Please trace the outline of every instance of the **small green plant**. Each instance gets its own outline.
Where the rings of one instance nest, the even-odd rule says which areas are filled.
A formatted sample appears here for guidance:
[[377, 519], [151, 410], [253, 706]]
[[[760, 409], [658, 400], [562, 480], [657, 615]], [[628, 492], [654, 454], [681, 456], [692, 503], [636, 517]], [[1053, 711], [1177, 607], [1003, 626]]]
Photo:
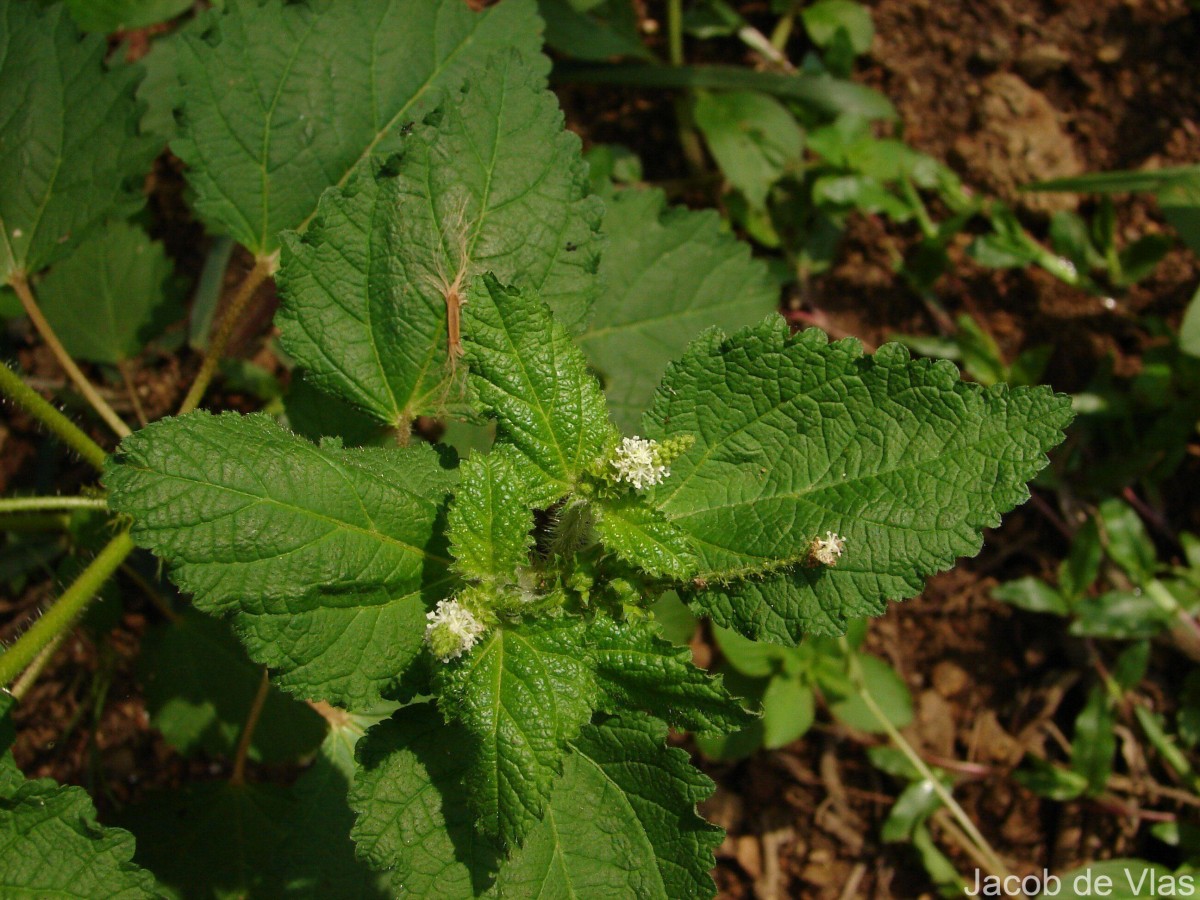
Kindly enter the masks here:
[[[660, 635], [653, 607], [670, 590], [741, 643], [758, 642], [787, 666], [858, 620], [920, 591], [926, 577], [981, 549], [982, 531], [1021, 501], [1072, 417], [1069, 400], [1047, 388], [969, 385], [949, 363], [914, 360], [896, 343], [867, 356], [859, 343], [791, 329], [775, 314], [772, 280], [712, 215], [668, 209], [657, 191], [591, 195], [588, 169], [549, 91], [533, 0], [508, 0], [475, 13], [458, 0], [336, 3], [229, 0], [173, 36], [169, 101], [180, 110], [171, 148], [186, 165], [196, 215], [249, 254], [249, 269], [227, 304], [177, 414], [132, 430], [77, 368], [77, 386], [121, 442], [109, 454], [4, 366], [0, 387], [104, 476], [81, 497], [3, 500], [0, 513], [107, 510], [111, 537], [52, 607], [0, 656], [0, 679], [19, 696], [92, 598], [118, 570], [144, 585], [166, 620], [147, 642], [147, 698], [157, 728], [179, 750], [229, 754], [229, 780], [188, 787], [124, 812], [128, 833], [100, 828], [79, 789], [22, 780], [9, 759], [0, 792], [3, 883], [36, 893], [72, 888], [115, 897], [192, 892], [317, 894], [710, 897], [718, 829], [695, 814], [713, 784], [666, 742], [668, 726], [708, 735], [735, 733], [754, 719], [721, 683]], [[63, 7], [11, 0], [2, 5], [3, 92], [25, 122], [0, 144], [5, 153], [45, 153], [51, 164], [2, 187], [3, 274], [65, 366], [75, 365], [37, 302], [79, 284], [79, 259], [140, 260], [142, 278], [121, 283], [150, 323], [171, 299], [158, 252], [139, 232], [101, 224], [136, 210], [139, 152], [158, 145], [139, 129], [136, 68], [103, 70], [101, 39], [80, 40]], [[276, 323], [302, 399], [245, 368], [230, 373], [280, 405], [293, 430], [271, 414], [198, 411], [238, 322], [269, 279], [283, 297]], [[813, 658], [802, 687], [872, 703], [872, 659], [844, 645]], [[153, 551], [195, 610], [184, 610], [126, 564], [136, 545]], [[316, 761], [292, 787], [255, 783], [246, 763], [313, 756]], [[96, 360], [118, 365], [160, 325], [117, 332], [115, 314]], [[424, 439], [420, 419], [454, 423], [459, 448]], [[193, 694], [221, 672], [224, 686], [200, 703]], [[54, 96], [20, 106], [36, 85]], [[489, 443], [463, 425], [495, 429]]]

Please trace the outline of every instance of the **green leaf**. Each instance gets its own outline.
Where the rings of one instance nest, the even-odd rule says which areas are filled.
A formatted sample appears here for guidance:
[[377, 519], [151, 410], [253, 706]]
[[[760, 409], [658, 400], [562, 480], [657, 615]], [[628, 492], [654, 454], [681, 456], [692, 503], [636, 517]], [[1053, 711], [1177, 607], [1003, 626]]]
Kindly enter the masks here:
[[[691, 603], [721, 624], [753, 637], [794, 645], [804, 633], [833, 634], [844, 630], [847, 618], [879, 614], [887, 601], [918, 594], [927, 575], [950, 568], [957, 557], [979, 552], [983, 528], [998, 525], [1001, 514], [1029, 497], [1025, 483], [1046, 464], [1045, 452], [1062, 440], [1062, 429], [1072, 420], [1069, 399], [1044, 388], [981, 387], [962, 382], [955, 367], [946, 361], [912, 360], [900, 344], [885, 345], [871, 358], [854, 339], [830, 344], [818, 329], [790, 337], [786, 322], [779, 317], [726, 338], [714, 332], [697, 341], [682, 360], [670, 368], [647, 419], [647, 434], [657, 439], [691, 434], [696, 443], [672, 464], [672, 475], [652, 490], [651, 499], [694, 540], [706, 589], [694, 592]], [[836, 566], [808, 565], [810, 544], [830, 530], [845, 539], [845, 553]]]
[[597, 505], [596, 531], [603, 544], [627, 562], [640, 568], [651, 576], [672, 578], [679, 581], [686, 580], [695, 571], [695, 556], [686, 534], [681, 529], [665, 520], [661, 513], [645, 504], [640, 498], [627, 495], [619, 500]]
[[757, 71], [743, 67], [718, 65], [670, 67], [658, 64], [620, 63], [601, 65], [563, 67], [561, 78], [570, 82], [616, 84], [677, 90], [681, 89], [742, 90], [758, 91], [801, 104], [820, 114], [832, 116], [846, 114], [871, 119], [895, 119], [897, 114], [889, 100], [877, 91], [860, 84], [826, 75]]
[[648, 607], [653, 616], [653, 620], [663, 637], [674, 645], [688, 647], [697, 627], [697, 619], [686, 606], [675, 591], [671, 590], [665, 592]]
[[585, 9], [577, 2], [570, 0], [539, 0], [539, 10], [546, 24], [546, 43], [561, 53], [580, 59], [600, 61], [619, 56], [647, 59], [654, 56], [642, 42], [638, 29], [637, 14], [629, 0], [605, 0], [591, 4]]
[[112, 364], [137, 356], [149, 341], [183, 316], [183, 306], [173, 278], [173, 267], [161, 243], [151, 240], [141, 228], [125, 221], [109, 221], [103, 229], [81, 242], [72, 255], [53, 267], [38, 287], [40, 307], [71, 356], [91, 361]]
[[748, 245], [733, 238], [714, 211], [693, 212], [682, 207], [667, 207], [664, 193], [657, 190], [623, 190], [609, 199], [603, 224], [609, 241], [601, 260], [600, 272], [605, 288], [596, 303], [592, 325], [580, 340], [589, 360], [601, 372], [613, 418], [625, 431], [635, 431], [669, 362], [677, 358], [703, 329], [714, 326], [732, 330], [759, 320], [778, 306], [779, 292], [762, 261], [751, 258]]
[[443, 666], [434, 679], [443, 714], [462, 723], [471, 736], [469, 766], [464, 775], [471, 805], [479, 816], [481, 829], [506, 847], [519, 846], [541, 817], [568, 742], [588, 720], [600, 697], [587, 659], [582, 622], [513, 628], [498, 628], [485, 638], [461, 663]]
[[854, 53], [860, 55], [869, 52], [874, 35], [874, 28], [870, 11], [860, 4], [851, 0], [819, 0], [801, 10], [801, 16], [806, 30], [816, 45], [825, 47], [832, 43], [839, 31], [844, 31], [848, 37]]
[[765, 642], [749, 640], [734, 630], [713, 626], [713, 636], [726, 662], [740, 673], [753, 678], [767, 678], [787, 667], [790, 661], [795, 659], [803, 652], [803, 648], [791, 648]]
[[615, 714], [641, 709], [674, 727], [699, 732], [732, 732], [755, 720], [723, 686], [722, 681], [692, 664], [690, 651], [685, 647], [677, 647], [658, 637], [654, 625], [649, 621], [622, 623], [603, 617], [592, 623], [588, 630], [589, 654], [594, 661], [595, 673], [602, 695], [600, 710]]
[[[883, 660], [867, 654], [859, 654], [858, 658], [867, 692], [891, 723], [898, 728], [906, 727], [913, 719], [913, 704], [911, 695], [906, 684], [894, 669]], [[821, 683], [829, 701], [831, 711], [836, 718], [853, 728], [870, 733], [881, 733], [885, 730], [861, 695], [851, 688], [823, 677]]]
[[696, 123], [702, 132], [714, 157], [730, 184], [742, 192], [753, 208], [764, 208], [770, 187], [792, 166], [799, 166], [803, 149], [803, 133], [790, 111], [781, 102], [766, 94], [748, 91], [702, 94], [697, 98], [694, 112]]
[[287, 236], [279, 282], [285, 301], [278, 319], [285, 348], [304, 366], [316, 386], [349, 400], [388, 425], [404, 426], [420, 413], [440, 414], [462, 402], [457, 355], [448, 350], [449, 330], [471, 277], [487, 270], [506, 282], [537, 290], [567, 326], [580, 326], [597, 288], [599, 200], [585, 197], [588, 181], [577, 137], [563, 130], [563, 117], [539, 70], [510, 53], [495, 56], [443, 108], [401, 141], [401, 152], [380, 167], [364, 165], [344, 188], [325, 195], [312, 229], [305, 237]]
[[403, 708], [389, 720], [371, 729], [357, 749], [357, 768], [349, 800], [358, 817], [351, 833], [360, 857], [377, 869], [390, 871], [393, 893], [421, 897], [468, 897], [481, 895], [489, 884], [500, 857], [476, 830], [463, 781], [468, 769], [469, 736], [460, 725], [446, 725], [430, 703]]
[[280, 670], [276, 683], [293, 693], [358, 708], [376, 703], [421, 650], [426, 610], [450, 591], [452, 581], [441, 523], [453, 475], [443, 470], [430, 447], [343, 450], [332, 443], [317, 447], [287, 432], [264, 415], [195, 413], [154, 423], [126, 439], [105, 474], [111, 508], [134, 518], [134, 539], [170, 563], [175, 583], [195, 596], [196, 606], [206, 612], [232, 613], [237, 631], [255, 661]]
[[1013, 772], [1014, 780], [1039, 796], [1060, 801], [1072, 800], [1082, 795], [1087, 786], [1087, 779], [1072, 770], [1054, 765], [1046, 760], [1035, 756], [1026, 756], [1022, 768]]
[[14, 274], [34, 273], [62, 256], [107, 218], [127, 215], [142, 206], [141, 178], [158, 148], [137, 134], [138, 111], [133, 96], [141, 70], [131, 65], [105, 69], [106, 42], [100, 35], [81, 38], [62, 4], [44, 9], [34, 2], [10, 2], [0, 10], [0, 122], [4, 122], [4, 139], [0, 148], [0, 282], [8, 282]]
[[192, 784], [180, 789], [152, 794], [136, 806], [126, 809], [120, 822], [137, 836], [136, 861], [154, 873], [170, 898], [234, 900], [263, 895], [269, 888], [264, 879], [276, 852], [286, 838], [287, 824], [296, 813], [295, 803], [287, 790], [275, 785], [216, 783]]
[[7, 751], [0, 755], [0, 881], [6, 897], [101, 897], [126, 900], [161, 896], [152, 876], [131, 862], [134, 852], [134, 837], [124, 830], [99, 826], [91, 800], [83, 788], [60, 785], [48, 779], [25, 780]]
[[501, 869], [496, 886], [498, 896], [536, 900], [563, 897], [637, 897], [646, 900], [713, 897], [716, 889], [709, 871], [716, 865], [712, 850], [722, 841], [722, 831], [695, 815], [695, 806], [713, 791], [713, 782], [690, 766], [686, 752], [665, 747], [666, 727], [652, 720], [631, 716], [585, 727], [574, 743], [543, 819], [522, 848]]
[[1133, 508], [1114, 496], [1104, 501], [1098, 509], [1105, 537], [1105, 551], [1120, 566], [1136, 585], [1144, 585], [1152, 579], [1158, 561], [1154, 545], [1141, 519]]
[[278, 847], [265, 877], [268, 884], [278, 884], [288, 896], [320, 897], [324, 900], [358, 900], [387, 897], [388, 876], [374, 872], [355, 855], [355, 846], [349, 837], [355, 816], [348, 803], [348, 794], [355, 775], [354, 748], [375, 717], [353, 716], [332, 710], [333, 723], [311, 768], [300, 777], [291, 790], [295, 804], [288, 822], [288, 835]]
[[1070, 615], [1070, 606], [1062, 594], [1050, 584], [1032, 576], [1027, 576], [1001, 584], [992, 590], [992, 597], [1030, 612], [1051, 614], [1064, 617]]
[[1180, 349], [1185, 353], [1194, 357], [1200, 357], [1200, 285], [1186, 307], [1180, 326], [1178, 338]]
[[[186, 754], [201, 752], [214, 756], [233, 756], [262, 677], [262, 669], [251, 662], [227, 625], [212, 617], [188, 610], [176, 621], [153, 627], [143, 639], [140, 665], [151, 724], [161, 732], [169, 744]], [[250, 760], [277, 763], [296, 759], [315, 750], [325, 733], [324, 721], [308, 706], [272, 687], [262, 708], [249, 750]]]
[[180, 53], [182, 127], [171, 148], [189, 166], [188, 179], [196, 193], [194, 208], [214, 231], [230, 234], [257, 256], [266, 257], [279, 247], [279, 231], [304, 228], [316, 213], [318, 198], [327, 187], [344, 185], [357, 166], [372, 155], [396, 151], [404, 123], [418, 120], [436, 106], [446, 90], [456, 88], [472, 65], [498, 50], [514, 46], [530, 59], [537, 58], [540, 43], [535, 4], [530, 0], [504, 3], [476, 14], [460, 0], [346, 0], [322, 3], [283, 3], [279, 0], [227, 0], [224, 13], [213, 11], [204, 20], [205, 32], [185, 36]]
[[485, 276], [475, 282], [463, 315], [463, 335], [471, 385], [482, 408], [497, 419], [500, 438], [518, 448], [538, 480], [537, 495], [545, 503], [570, 492], [581, 475], [606, 454], [614, 440], [602, 391], [564, 327], [552, 319], [549, 309], [533, 293], [501, 285], [494, 277]]
[[1116, 712], [1114, 705], [1105, 688], [1097, 684], [1090, 690], [1086, 704], [1075, 720], [1075, 730], [1072, 741], [1071, 765], [1073, 770], [1087, 781], [1087, 795], [1096, 795], [1105, 789], [1112, 770], [1113, 758], [1116, 752]]
[[[1182, 883], [1174, 878], [1170, 869], [1163, 865], [1133, 858], [1117, 858], [1093, 863], [1066, 872], [1059, 876], [1063, 890], [1058, 896], [1065, 900], [1089, 900], [1102, 895], [1110, 900], [1131, 900], [1171, 896]], [[1165, 885], [1170, 885], [1170, 893], [1160, 891]], [[1177, 896], [1185, 896], [1181, 891]]]
[[296, 369], [283, 402], [288, 426], [298, 434], [315, 442], [327, 437], [339, 438], [345, 446], [354, 447], [387, 443], [394, 446], [395, 440], [375, 419], [364, 414], [346, 402], [315, 387]]
[[530, 494], [520, 462], [510, 446], [504, 445], [489, 454], [474, 453], [460, 469], [460, 480], [449, 515], [448, 534], [456, 568], [462, 575], [495, 585], [512, 584], [517, 567], [528, 565], [534, 525]]
[[769, 749], [776, 749], [787, 745], [803, 736], [812, 726], [815, 719], [815, 697], [811, 685], [799, 678], [780, 675], [771, 679], [762, 697], [763, 746]]
[[193, 0], [67, 0], [66, 4], [78, 26], [82, 31], [106, 33], [140, 28], [168, 20], [193, 7]]

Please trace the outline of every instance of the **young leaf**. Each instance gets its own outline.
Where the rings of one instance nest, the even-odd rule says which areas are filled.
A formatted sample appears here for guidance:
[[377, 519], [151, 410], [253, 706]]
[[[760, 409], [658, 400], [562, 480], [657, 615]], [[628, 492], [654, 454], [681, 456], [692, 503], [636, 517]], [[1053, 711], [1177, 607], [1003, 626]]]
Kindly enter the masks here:
[[102, 230], [81, 243], [71, 256], [53, 267], [39, 286], [40, 306], [72, 357], [111, 365], [138, 355], [150, 339], [158, 336], [168, 325], [182, 317], [183, 307], [173, 281], [173, 268], [160, 242], [150, 240], [142, 229], [126, 221], [109, 221]]
[[666, 727], [653, 720], [629, 716], [585, 727], [573, 745], [543, 819], [522, 848], [500, 870], [496, 891], [500, 896], [528, 898], [634, 896], [648, 900], [713, 897], [716, 888], [709, 873], [715, 864], [713, 850], [722, 840], [722, 831], [695, 815], [695, 805], [713, 791], [713, 782], [690, 766], [686, 752], [665, 747]]
[[595, 293], [600, 202], [586, 196], [587, 178], [577, 137], [565, 131], [555, 97], [547, 91], [539, 68], [510, 53], [496, 55], [401, 144], [402, 151], [380, 168], [364, 166], [345, 188], [323, 197], [313, 229], [303, 238], [287, 236], [280, 284], [285, 300], [279, 320], [285, 346], [320, 388], [347, 398], [387, 424], [400, 425], [423, 413], [439, 414], [463, 399], [458, 395], [459, 309], [471, 276], [486, 270], [505, 281], [536, 289], [568, 326], [582, 323]]
[[206, 612], [233, 613], [235, 626], [255, 661], [280, 670], [276, 683], [295, 693], [357, 708], [375, 703], [421, 650], [426, 610], [453, 586], [442, 526], [446, 497], [453, 480], [430, 447], [343, 450], [333, 443], [317, 447], [285, 431], [266, 416], [197, 413], [154, 423], [125, 440], [105, 476], [111, 508], [134, 518], [134, 538], [172, 565], [173, 580]]
[[106, 42], [100, 35], [81, 38], [62, 4], [44, 8], [35, 2], [9, 2], [0, 9], [0, 115], [5, 137], [0, 147], [0, 280], [7, 283], [14, 274], [34, 273], [64, 255], [107, 217], [127, 215], [142, 205], [140, 178], [158, 149], [137, 134], [138, 111], [133, 96], [141, 70], [131, 65], [105, 69]]
[[204, 33], [185, 35], [180, 54], [182, 128], [171, 149], [188, 164], [197, 213], [217, 232], [230, 234], [257, 256], [266, 257], [277, 249], [281, 230], [303, 229], [316, 211], [318, 198], [326, 188], [343, 184], [362, 160], [397, 149], [402, 124], [419, 119], [436, 105], [444, 91], [458, 86], [469, 67], [494, 51], [514, 46], [528, 58], [539, 58], [540, 38], [533, 0], [507, 2], [477, 13], [460, 0], [345, 0], [323, 3], [284, 3], [279, 0], [226, 0], [224, 12], [210, 12]]
[[[233, 756], [262, 677], [262, 668], [253, 664], [225, 623], [189, 609], [176, 621], [152, 628], [143, 639], [140, 666], [151, 724], [161, 732], [168, 743], [187, 755], [200, 751], [216, 756]], [[265, 701], [248, 751], [250, 760], [276, 762], [294, 760], [315, 750], [325, 733], [324, 721], [308, 706], [272, 687]]]
[[714, 211], [693, 212], [682, 207], [667, 208], [662, 191], [624, 190], [608, 200], [603, 225], [609, 240], [601, 259], [600, 272], [605, 288], [597, 300], [591, 326], [580, 339], [590, 361], [602, 374], [613, 420], [628, 433], [636, 430], [668, 363], [677, 358], [703, 329], [712, 326], [733, 330], [760, 320], [778, 306], [780, 292], [768, 276], [766, 265], [750, 256], [749, 246], [733, 238]]
[[704, 135], [709, 148], [729, 183], [743, 194], [753, 209], [764, 209], [771, 186], [792, 166], [799, 167], [803, 150], [803, 133], [794, 116], [781, 102], [766, 94], [750, 91], [735, 91], [724, 93], [701, 94], [696, 101], [695, 113], [696, 123]]
[[[693, 540], [706, 590], [695, 591], [691, 602], [719, 623], [753, 637], [794, 645], [805, 632], [827, 634], [843, 632], [847, 618], [881, 613], [887, 599], [903, 599], [919, 592], [927, 575], [949, 568], [957, 557], [979, 552], [982, 528], [998, 525], [1000, 515], [1028, 497], [1025, 485], [1046, 463], [1045, 453], [1062, 440], [1062, 430], [1072, 419], [1069, 399], [1044, 388], [981, 387], [961, 381], [953, 364], [911, 359], [901, 345], [887, 344], [871, 358], [851, 339], [832, 344], [816, 329], [792, 337], [781, 317], [728, 337], [712, 332], [700, 340], [668, 372], [647, 418], [647, 434], [658, 439], [691, 433], [696, 443], [672, 464], [672, 473], [650, 497]], [[833, 566], [809, 561], [812, 543], [832, 531], [844, 540], [844, 553]]]
[[528, 564], [532, 543], [533, 515], [527, 486], [511, 447], [505, 444], [489, 454], [474, 453], [461, 468], [460, 480], [449, 515], [448, 533], [456, 568], [463, 576], [494, 584], [512, 583], [516, 568]]
[[417, 897], [468, 897], [481, 895], [489, 885], [499, 861], [498, 854], [477, 831], [468, 805], [464, 777], [468, 768], [469, 735], [458, 725], [447, 725], [430, 703], [403, 708], [391, 719], [371, 729], [357, 748], [357, 766], [349, 801], [358, 817], [351, 833], [360, 857], [376, 869], [390, 871], [394, 893]]
[[519, 846], [541, 816], [568, 742], [589, 719], [598, 701], [598, 691], [586, 657], [582, 622], [531, 627], [495, 629], [461, 664], [444, 666], [435, 679], [442, 713], [462, 723], [471, 736], [470, 764], [464, 775], [471, 805], [480, 816], [480, 828], [504, 847]]
[[500, 438], [515, 446], [530, 464], [531, 473], [539, 479], [538, 494], [547, 503], [570, 491], [584, 470], [606, 454], [614, 438], [601, 389], [564, 327], [552, 319], [549, 309], [531, 292], [503, 286], [493, 276], [485, 276], [475, 281], [463, 318], [464, 345], [473, 388], [483, 409], [497, 418]]
[[25, 780], [6, 750], [0, 758], [0, 882], [7, 896], [49, 897], [54, 896], [101, 897], [131, 900], [161, 896], [151, 875], [133, 864], [134, 842], [132, 835], [120, 829], [99, 826], [91, 800], [82, 788], [60, 785], [48, 779]]
[[137, 836], [136, 860], [157, 876], [163, 889], [154, 895], [172, 898], [233, 898], [283, 895], [265, 883], [265, 875], [286, 834], [286, 825], [295, 814], [295, 802], [286, 789], [270, 784], [233, 784], [226, 782], [192, 784], [178, 790], [157, 792], [125, 811], [120, 822]]
[[712, 676], [692, 664], [690, 651], [685, 647], [677, 647], [657, 636], [655, 626], [649, 622], [620, 623], [608, 618], [598, 618], [588, 629], [589, 654], [594, 661], [596, 678], [602, 693], [599, 709], [614, 715], [639, 709], [664, 720], [673, 727], [702, 732], [731, 732], [755, 720], [725, 689], [720, 678]]
[[602, 543], [626, 561], [637, 566], [650, 575], [684, 580], [693, 575], [696, 563], [694, 552], [685, 533], [663, 517], [661, 513], [639, 499], [626, 497], [620, 501], [598, 504], [595, 527]]

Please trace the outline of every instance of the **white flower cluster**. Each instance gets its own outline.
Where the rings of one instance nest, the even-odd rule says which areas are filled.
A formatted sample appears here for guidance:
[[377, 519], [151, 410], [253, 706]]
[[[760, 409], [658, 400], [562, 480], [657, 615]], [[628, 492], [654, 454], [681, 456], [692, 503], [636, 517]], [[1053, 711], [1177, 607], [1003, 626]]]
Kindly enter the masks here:
[[453, 598], [439, 601], [434, 611], [425, 614], [429, 623], [426, 628], [425, 639], [433, 651], [444, 662], [460, 657], [462, 653], [473, 647], [479, 637], [487, 628], [465, 607]]
[[845, 539], [831, 531], [827, 531], [824, 539], [818, 538], [814, 539], [810, 546], [810, 558], [815, 563], [826, 566], [835, 566], [845, 550]]
[[638, 491], [661, 482], [671, 474], [667, 466], [658, 464], [657, 442], [641, 438], [636, 436], [623, 438], [622, 443], [615, 451], [615, 458], [610, 462], [617, 471], [618, 478], [632, 484]]

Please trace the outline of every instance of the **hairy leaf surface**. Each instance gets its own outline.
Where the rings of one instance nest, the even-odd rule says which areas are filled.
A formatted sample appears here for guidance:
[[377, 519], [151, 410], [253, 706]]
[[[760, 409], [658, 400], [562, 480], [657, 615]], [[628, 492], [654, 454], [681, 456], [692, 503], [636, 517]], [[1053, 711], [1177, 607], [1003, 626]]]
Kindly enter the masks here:
[[25, 780], [6, 750], [0, 758], [0, 885], [6, 897], [102, 897], [128, 900], [159, 897], [153, 877], [131, 862], [134, 852], [134, 837], [121, 829], [99, 826], [91, 800], [83, 788], [60, 785], [48, 779]]
[[603, 695], [601, 710], [614, 714], [637, 710], [645, 711], [675, 727], [700, 732], [730, 732], [742, 727], [754, 719], [725, 689], [719, 676], [712, 676], [692, 663], [690, 649], [672, 644], [657, 636], [657, 626], [650, 621], [620, 623], [608, 618], [598, 618], [588, 629], [589, 652], [594, 662], [597, 680]]
[[587, 179], [576, 136], [565, 131], [555, 96], [547, 91], [539, 66], [524, 61], [514, 52], [495, 55], [438, 112], [400, 141], [401, 151], [387, 162], [363, 167], [345, 188], [323, 197], [314, 227], [303, 237], [288, 236], [280, 282], [285, 301], [279, 320], [285, 345], [317, 385], [351, 401], [386, 423], [400, 425], [420, 414], [438, 414], [461, 403], [458, 312], [473, 275], [487, 270], [505, 281], [535, 288], [565, 322], [580, 323], [597, 289], [599, 201], [586, 197]]
[[515, 46], [529, 59], [539, 58], [540, 30], [533, 0], [510, 0], [476, 14], [461, 0], [343, 0], [314, 3], [283, 3], [279, 0], [227, 0], [224, 12], [210, 12], [205, 33], [185, 36], [179, 60], [183, 125], [171, 148], [189, 165], [188, 179], [196, 192], [195, 209], [214, 230], [230, 234], [259, 257], [277, 249], [281, 230], [303, 228], [314, 215], [320, 195], [328, 187], [344, 184], [357, 165], [371, 156], [396, 150], [403, 124], [418, 120], [436, 106], [446, 90], [456, 88], [469, 68], [497, 50]]
[[519, 461], [515, 459], [511, 446], [504, 445], [489, 454], [475, 453], [461, 467], [460, 480], [449, 515], [449, 536], [456, 569], [465, 576], [500, 585], [513, 581], [517, 567], [527, 565], [533, 541], [532, 531], [534, 525], [530, 494]]
[[446, 725], [431, 703], [402, 708], [391, 719], [371, 729], [357, 749], [357, 768], [349, 802], [358, 816], [351, 834], [361, 858], [377, 869], [391, 871], [393, 891], [417, 897], [468, 897], [481, 895], [490, 882], [500, 857], [477, 831], [463, 782], [468, 766], [469, 735], [459, 725]]
[[[1029, 497], [1026, 484], [1046, 463], [1046, 452], [1062, 440], [1062, 430], [1072, 419], [1069, 400], [1047, 388], [981, 387], [961, 381], [953, 364], [911, 359], [900, 345], [885, 345], [872, 358], [853, 339], [830, 344], [817, 329], [790, 338], [785, 321], [778, 317], [729, 337], [711, 331], [669, 369], [645, 422], [652, 437], [693, 434], [696, 443], [672, 465], [672, 476], [655, 489], [651, 499], [694, 541], [707, 589], [694, 593], [692, 603], [719, 623], [753, 637], [793, 644], [805, 633], [841, 633], [847, 618], [880, 614], [888, 600], [916, 595], [928, 575], [948, 569], [957, 557], [979, 552], [982, 528], [998, 525], [1001, 514]], [[808, 546], [829, 530], [845, 537], [845, 553], [835, 567], [807, 566]]]
[[287, 432], [266, 416], [196, 413], [154, 423], [125, 440], [105, 476], [113, 509], [134, 517], [134, 539], [170, 563], [175, 583], [192, 594], [201, 610], [230, 614], [253, 659], [280, 671], [276, 682], [293, 693], [359, 708], [375, 703], [421, 650], [425, 613], [452, 585], [442, 524], [453, 475], [442, 469], [430, 447], [346, 450], [332, 444], [317, 447]]
[[687, 536], [679, 527], [667, 521], [660, 512], [639, 499], [627, 497], [615, 502], [604, 503], [597, 506], [596, 531], [603, 544], [623, 559], [653, 576], [685, 580], [695, 572], [696, 559]]
[[69, 353], [77, 359], [113, 364], [135, 357], [153, 339], [184, 314], [173, 280], [173, 268], [161, 243], [151, 240], [141, 228], [125, 221], [109, 221], [102, 230], [80, 244], [72, 255], [53, 267], [38, 287], [40, 307]]
[[552, 318], [550, 311], [533, 292], [502, 286], [494, 277], [486, 276], [476, 280], [463, 316], [464, 342], [472, 387], [481, 406], [497, 419], [499, 438], [517, 447], [540, 482], [540, 499], [547, 503], [570, 491], [585, 469], [605, 455], [614, 439], [600, 386], [588, 371], [581, 351], [575, 346], [565, 328]]
[[715, 211], [694, 212], [681, 207], [666, 208], [664, 195], [659, 191], [625, 190], [608, 200], [603, 227], [609, 239], [599, 267], [606, 288], [597, 300], [590, 327], [580, 340], [588, 358], [602, 374], [613, 420], [627, 432], [636, 431], [669, 361], [676, 359], [704, 328], [715, 326], [730, 330], [758, 321], [777, 307], [780, 295], [763, 262], [751, 258], [748, 246], [729, 235]]
[[666, 727], [657, 722], [632, 715], [585, 727], [571, 749], [543, 820], [500, 871], [495, 894], [525, 900], [570, 897], [706, 898], [716, 894], [710, 871], [715, 864], [713, 850], [722, 840], [722, 831], [695, 815], [695, 805], [713, 791], [713, 783], [690, 765], [686, 752], [665, 747]]
[[446, 716], [462, 723], [471, 736], [470, 765], [464, 774], [471, 804], [479, 815], [481, 829], [507, 847], [519, 844], [540, 819], [568, 742], [589, 719], [599, 697], [586, 655], [582, 621], [532, 627], [496, 629], [459, 664], [445, 666], [435, 678], [441, 707]]
[[35, 272], [68, 253], [72, 246], [109, 217], [126, 215], [142, 205], [140, 178], [158, 149], [136, 133], [138, 116], [134, 95], [141, 69], [125, 65], [105, 70], [106, 41], [99, 35], [81, 39], [63, 4], [43, 9], [36, 2], [9, 2], [0, 9], [0, 116], [5, 136], [0, 145], [0, 281], [6, 282], [15, 274]]

